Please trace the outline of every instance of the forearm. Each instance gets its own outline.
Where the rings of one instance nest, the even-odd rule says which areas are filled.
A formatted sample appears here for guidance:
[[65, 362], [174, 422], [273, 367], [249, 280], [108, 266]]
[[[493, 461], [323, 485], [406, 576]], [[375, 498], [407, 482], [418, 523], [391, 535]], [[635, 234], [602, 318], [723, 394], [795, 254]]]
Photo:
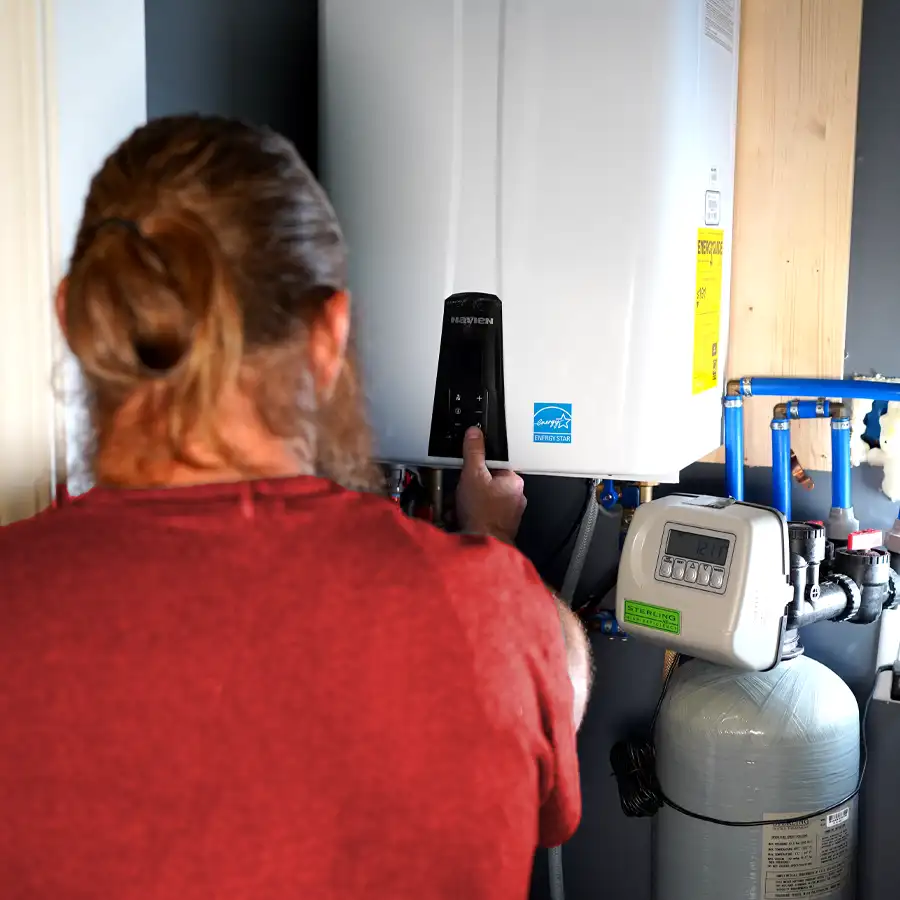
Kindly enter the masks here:
[[556, 601], [566, 647], [569, 677], [574, 691], [574, 720], [576, 729], [580, 728], [586, 709], [592, 684], [592, 665], [589, 642], [583, 626], [578, 618], [560, 598], [556, 597]]

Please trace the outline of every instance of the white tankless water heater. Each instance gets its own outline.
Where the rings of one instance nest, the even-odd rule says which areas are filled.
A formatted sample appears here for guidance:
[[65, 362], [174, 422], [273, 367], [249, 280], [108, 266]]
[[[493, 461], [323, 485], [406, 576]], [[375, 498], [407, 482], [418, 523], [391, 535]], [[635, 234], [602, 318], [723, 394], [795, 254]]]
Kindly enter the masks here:
[[359, 349], [380, 460], [451, 468], [459, 463], [462, 433], [472, 424], [483, 427], [490, 463], [527, 472], [654, 481], [676, 481], [680, 470], [720, 445], [721, 399], [728, 332], [740, 0], [322, 0], [322, 175], [348, 238]]

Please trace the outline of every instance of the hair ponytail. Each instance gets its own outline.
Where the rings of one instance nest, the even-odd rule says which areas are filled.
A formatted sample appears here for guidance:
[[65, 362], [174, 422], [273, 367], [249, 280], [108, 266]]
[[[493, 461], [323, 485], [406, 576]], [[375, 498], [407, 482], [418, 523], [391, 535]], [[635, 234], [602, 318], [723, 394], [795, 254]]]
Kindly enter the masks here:
[[186, 209], [169, 216], [155, 220], [146, 232], [128, 220], [108, 219], [84, 230], [69, 275], [65, 313], [67, 339], [80, 364], [92, 393], [106, 408], [97, 411], [112, 413], [139, 388], [153, 386], [145, 395], [148, 418], [158, 425], [162, 414], [171, 456], [189, 461], [188, 439], [199, 436], [216, 441], [215, 414], [222, 393], [238, 380], [244, 342], [242, 316], [229, 268], [215, 235], [198, 215]]
[[[335, 293], [347, 290], [347, 252], [334, 209], [291, 143], [269, 129], [219, 117], [189, 115], [156, 119], [136, 129], [106, 160], [91, 182], [70, 269], [65, 321], [68, 341], [83, 370], [94, 428], [94, 471], [104, 481], [127, 485], [167, 484], [175, 462], [194, 468], [222, 467], [252, 478], [283, 471], [286, 457], [354, 486], [368, 478], [368, 437], [363, 394], [355, 381], [352, 358], [331, 394], [317, 398], [308, 338]], [[256, 453], [250, 433], [273, 438], [271, 464]], [[230, 404], [230, 387], [235, 386], [237, 401]]]

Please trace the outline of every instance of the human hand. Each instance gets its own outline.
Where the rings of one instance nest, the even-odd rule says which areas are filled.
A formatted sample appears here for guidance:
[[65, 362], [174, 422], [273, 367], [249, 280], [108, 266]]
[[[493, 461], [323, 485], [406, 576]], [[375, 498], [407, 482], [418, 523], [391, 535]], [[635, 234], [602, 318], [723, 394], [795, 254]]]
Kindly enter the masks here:
[[524, 482], [516, 472], [504, 470], [491, 474], [486, 465], [484, 435], [478, 427], [472, 427], [466, 433], [463, 444], [463, 467], [456, 493], [456, 515], [462, 531], [491, 536], [508, 543], [514, 542], [527, 503], [524, 493]]

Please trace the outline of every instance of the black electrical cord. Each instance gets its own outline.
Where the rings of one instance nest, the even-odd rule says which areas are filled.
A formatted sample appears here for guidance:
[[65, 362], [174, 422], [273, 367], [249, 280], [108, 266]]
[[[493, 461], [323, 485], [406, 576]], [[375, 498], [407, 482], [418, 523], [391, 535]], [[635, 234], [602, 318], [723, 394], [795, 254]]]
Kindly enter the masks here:
[[618, 785], [621, 806], [627, 817], [653, 817], [664, 805], [692, 819], [726, 827], [760, 827], [768, 825], [788, 825], [802, 822], [825, 815], [857, 797], [862, 787], [868, 760], [868, 751], [866, 733], [868, 715], [880, 674], [893, 670], [893, 664], [877, 668], [863, 711], [860, 728], [860, 769], [856, 786], [850, 794], [831, 806], [804, 815], [781, 819], [749, 821], [729, 821], [689, 811], [668, 798], [661, 787], [656, 774], [654, 736], [656, 723], [673, 674], [680, 661], [678, 657], [669, 669], [651, 722], [649, 739], [620, 742], [611, 749], [610, 760]]
[[681, 661], [681, 656], [677, 654], [666, 674], [651, 721], [648, 738], [628, 740], [615, 744], [610, 754], [610, 762], [617, 781], [621, 807], [626, 816], [638, 818], [655, 816], [664, 804], [664, 797], [656, 775], [654, 735], [657, 721], [672, 678]]

